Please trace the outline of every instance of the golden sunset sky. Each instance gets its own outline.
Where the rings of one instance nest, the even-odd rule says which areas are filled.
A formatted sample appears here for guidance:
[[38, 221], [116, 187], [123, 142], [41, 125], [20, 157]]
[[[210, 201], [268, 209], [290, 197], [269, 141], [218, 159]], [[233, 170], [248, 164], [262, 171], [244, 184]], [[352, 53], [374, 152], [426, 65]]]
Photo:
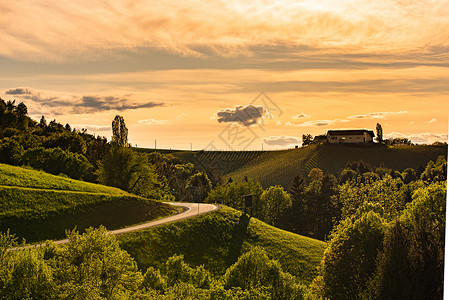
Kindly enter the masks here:
[[[141, 147], [153, 147], [156, 139], [158, 148], [191, 149], [215, 148], [224, 149], [262, 149], [281, 149], [300, 144], [302, 134], [320, 135], [331, 129], [362, 128], [375, 130], [376, 123], [381, 123], [385, 137], [406, 137], [417, 143], [431, 143], [437, 140], [447, 141], [449, 97], [449, 0], [398, 0], [232, 1], [38, 1], [1, 1], [0, 36], [0, 98], [26, 103], [31, 116], [37, 120], [44, 114], [47, 120], [53, 119], [110, 138], [112, 121], [116, 113], [124, 117], [129, 130], [129, 141]], [[262, 117], [255, 116], [254, 124], [235, 122], [240, 112], [263, 105]]]

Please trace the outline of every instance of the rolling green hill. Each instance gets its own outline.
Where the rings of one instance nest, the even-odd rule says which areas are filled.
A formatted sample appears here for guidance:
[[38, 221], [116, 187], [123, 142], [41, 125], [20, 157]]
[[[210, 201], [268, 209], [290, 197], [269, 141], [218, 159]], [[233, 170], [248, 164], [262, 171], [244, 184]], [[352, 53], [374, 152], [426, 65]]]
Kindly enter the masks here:
[[114, 229], [172, 214], [176, 211], [168, 205], [155, 201], [132, 195], [119, 189], [70, 179], [24, 168], [0, 164], [0, 231], [5, 231], [9, 228], [11, 232], [22, 238], [26, 238], [27, 242], [33, 242], [48, 239], [65, 238], [65, 230], [76, 228], [81, 231], [90, 226], [96, 227], [103, 225], [110, 229]]
[[[388, 146], [376, 144], [324, 144], [320, 145], [311, 145], [294, 149], [275, 151], [182, 151], [168, 150], [161, 153], [168, 153], [193, 163], [200, 169], [210, 166], [221, 171], [225, 181], [230, 177], [234, 180], [240, 181], [247, 177], [259, 181], [265, 187], [279, 184], [287, 188], [296, 174], [306, 178], [311, 169], [317, 167], [328, 173], [337, 174], [350, 162], [362, 160], [369, 163], [374, 167], [378, 167], [382, 163], [389, 168], [401, 171], [410, 167], [416, 169], [421, 165], [425, 167], [430, 160], [435, 161], [439, 155], [447, 156], [447, 146], [414, 145], [410, 146]], [[155, 151], [151, 149], [142, 149], [139, 151]]]
[[272, 259], [279, 260], [284, 270], [294, 275], [303, 282], [307, 284], [316, 276], [316, 268], [320, 263], [326, 244], [321, 241], [294, 234], [268, 225], [254, 218], [249, 218], [238, 211], [228, 207], [223, 207], [222, 209], [197, 217], [159, 226], [145, 230], [125, 234], [118, 237], [122, 248], [128, 251], [135, 259], [140, 267], [144, 269], [149, 266], [161, 268], [167, 258], [175, 254], [183, 254], [185, 261], [192, 265], [202, 265], [216, 275], [222, 275], [229, 266], [236, 262], [240, 255], [256, 245], [264, 248]]
[[357, 161], [362, 160], [369, 163], [374, 167], [379, 167], [382, 163], [388, 168], [401, 171], [410, 167], [416, 169], [421, 165], [425, 167], [430, 160], [434, 161], [441, 155], [447, 156], [447, 147], [439, 146], [418, 145], [408, 146], [387, 146], [374, 144], [364, 145], [357, 145], [325, 144], [323, 145], [313, 145], [302, 148], [283, 151], [273, 152], [276, 155], [266, 156], [261, 156], [251, 161], [241, 168], [227, 174], [227, 177], [231, 177], [236, 181], [242, 180], [246, 176], [249, 178], [260, 181], [262, 186], [266, 187], [272, 185], [279, 184], [288, 189], [292, 179], [296, 175], [302, 175], [305, 179], [312, 168], [319, 168], [328, 173], [337, 174], [345, 167], [348, 162]]

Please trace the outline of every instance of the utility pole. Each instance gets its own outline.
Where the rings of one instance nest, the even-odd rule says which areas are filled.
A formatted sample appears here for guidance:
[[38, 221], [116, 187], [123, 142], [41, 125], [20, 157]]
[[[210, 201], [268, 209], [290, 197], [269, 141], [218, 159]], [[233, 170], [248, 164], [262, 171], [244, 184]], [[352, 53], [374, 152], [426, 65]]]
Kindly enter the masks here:
[[262, 152], [263, 150], [263, 142], [262, 144]]
[[191, 142], [190, 144], [191, 148], [190, 146], [192, 152], [193, 150], [193, 146]]
[[155, 139], [154, 148], [155, 150], [156, 148], [156, 141]]

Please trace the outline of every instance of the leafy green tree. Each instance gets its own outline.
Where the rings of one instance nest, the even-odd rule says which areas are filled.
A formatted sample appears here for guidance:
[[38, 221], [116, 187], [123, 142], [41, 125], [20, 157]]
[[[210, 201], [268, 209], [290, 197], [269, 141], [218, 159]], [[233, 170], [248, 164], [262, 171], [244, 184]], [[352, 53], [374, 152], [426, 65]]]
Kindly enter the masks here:
[[59, 148], [50, 149], [46, 149], [42, 147], [30, 149], [26, 150], [21, 160], [22, 164], [30, 166], [34, 168], [43, 170], [54, 175], [64, 174], [75, 179], [84, 179], [90, 181], [94, 181], [93, 167], [83, 155], [78, 154], [65, 151]]
[[421, 175], [421, 179], [424, 181], [428, 182], [428, 183], [436, 181], [446, 181], [447, 179], [447, 163], [444, 157], [445, 156], [439, 156], [435, 164], [433, 161], [429, 161], [425, 169]]
[[14, 235], [10, 234], [9, 229], [6, 233], [0, 232], [0, 296], [2, 295], [3, 291], [8, 284], [11, 276], [11, 264], [12, 266], [11, 253], [7, 249], [18, 246], [17, 237]]
[[80, 154], [85, 155], [87, 150], [86, 141], [78, 134], [70, 132], [64, 131], [66, 132], [58, 132], [54, 133], [48, 137], [44, 144], [45, 148], [56, 148], [58, 147], [64, 150], [71, 152]]
[[282, 222], [282, 228], [294, 232], [299, 233], [304, 229], [305, 223], [305, 218], [302, 217], [306, 215], [306, 208], [305, 189], [306, 187], [304, 179], [297, 175], [294, 177], [288, 192], [291, 194], [292, 204], [290, 208], [288, 208], [284, 215]]
[[413, 196], [413, 200], [404, 211], [401, 219], [410, 231], [409, 235], [410, 239], [409, 257], [412, 268], [413, 276], [414, 293], [417, 298], [424, 299], [441, 299], [443, 291], [444, 267], [445, 231], [446, 207], [446, 182], [434, 183], [426, 187], [416, 190]]
[[193, 163], [180, 164], [182, 163], [174, 163], [170, 159], [162, 165], [164, 174], [167, 174], [168, 187], [178, 201], [191, 201], [191, 196], [187, 188], [187, 182], [191, 176], [195, 175], [195, 169]]
[[26, 131], [28, 128], [28, 120], [29, 122], [28, 111], [26, 105], [22, 102], [20, 103], [19, 103], [15, 109], [15, 111], [17, 118], [18, 126], [20, 130]]
[[417, 179], [416, 173], [414, 169], [412, 168], [408, 168], [404, 170], [402, 174], [403, 180], [405, 184], [408, 184], [413, 181]]
[[[320, 180], [314, 180], [306, 187], [302, 199], [298, 204], [292, 203], [292, 208], [295, 204], [297, 207], [287, 215], [292, 219], [289, 223], [294, 224], [295, 232], [304, 235], [320, 239], [324, 239], [329, 233], [332, 228], [334, 223], [340, 219], [341, 211], [341, 206], [339, 202], [337, 183], [335, 176], [327, 174]], [[288, 230], [292, 230], [288, 227], [283, 227]]]
[[209, 272], [205, 270], [203, 266], [192, 268], [185, 263], [183, 255], [174, 255], [167, 260], [165, 267], [165, 271], [167, 278], [167, 283], [169, 286], [173, 286], [182, 282], [191, 284], [195, 287], [206, 289], [210, 288], [212, 282], [212, 278]]
[[124, 147], [128, 146], [128, 130], [125, 123], [124, 119], [122, 116], [116, 115], [112, 123], [112, 130], [113, 134], [111, 143], [120, 147]]
[[360, 177], [360, 182], [364, 184], [370, 184], [380, 179], [380, 177], [377, 173], [371, 172], [365, 172], [367, 173], [363, 173]]
[[291, 196], [280, 186], [272, 186], [263, 192], [260, 199], [262, 203], [266, 204], [264, 221], [272, 225], [278, 225], [279, 222], [287, 209], [291, 207], [292, 203]]
[[64, 245], [62, 250], [56, 252], [54, 259], [54, 275], [58, 285], [58, 291], [59, 297], [66, 299], [113, 299], [127, 291], [137, 292], [142, 283], [142, 274], [138, 271], [136, 263], [128, 253], [120, 248], [119, 244], [114, 236], [106, 234], [106, 230], [103, 226], [98, 229], [94, 229], [90, 228], [82, 235], [74, 231], [69, 232], [68, 237], [70, 243]]
[[317, 180], [319, 181], [322, 180], [323, 176], [323, 171], [321, 169], [317, 168], [312, 168], [314, 169], [311, 169], [308, 175], [308, 176], [312, 181]]
[[321, 292], [323, 296], [332, 299], [359, 299], [366, 291], [370, 279], [374, 273], [376, 266], [376, 260], [378, 251], [382, 249], [382, 245], [384, 234], [384, 219], [378, 214], [372, 211], [362, 213], [359, 217], [355, 216], [346, 219], [341, 222], [331, 236], [328, 246], [324, 254], [321, 267]]
[[112, 147], [107, 155], [104, 159], [101, 165], [98, 173], [100, 182], [106, 185], [117, 187], [122, 189], [145, 197], [158, 198], [162, 197], [162, 193], [163, 184], [160, 183], [155, 172], [155, 167], [147, 161], [146, 161], [144, 157], [139, 155], [133, 150], [127, 147]]
[[292, 198], [297, 199], [301, 197], [303, 195], [305, 186], [305, 182], [303, 178], [302, 179], [299, 175], [295, 175], [293, 179], [289, 189], [288, 191], [292, 196]]
[[162, 276], [159, 269], [156, 269], [152, 267], [149, 267], [146, 271], [143, 278], [142, 287], [149, 289], [157, 290], [159, 291], [163, 291], [166, 289], [167, 285], [166, 279]]
[[378, 264], [376, 274], [373, 278], [370, 283], [368, 292], [369, 298], [376, 299], [415, 299], [412, 285], [413, 279], [412, 269], [408, 257], [408, 252], [411, 245], [407, 237], [410, 233], [403, 223], [396, 219], [391, 225], [386, 232], [383, 244], [383, 249], [378, 258]]
[[357, 178], [357, 172], [350, 168], [346, 168], [342, 170], [339, 176], [339, 183], [342, 184], [343, 184], [351, 180], [353, 180]]
[[19, 164], [24, 152], [24, 150], [21, 144], [14, 139], [10, 138], [3, 138], [0, 142], [0, 163], [4, 163], [8, 164], [15, 165]]
[[52, 269], [42, 258], [41, 253], [30, 250], [23, 250], [13, 254], [11, 258], [11, 265], [10, 275], [4, 287], [0, 291], [0, 295], [1, 299], [54, 299], [55, 287], [53, 280], [53, 274]]
[[225, 205], [227, 205], [239, 210], [244, 210], [244, 202], [242, 198], [243, 195], [252, 194], [256, 194], [253, 197], [253, 215], [258, 218], [263, 219], [265, 211], [265, 206], [264, 202], [260, 198], [263, 192], [263, 190], [259, 182], [248, 180], [248, 182], [244, 181], [238, 183], [234, 182], [229, 183], [226, 185], [217, 187], [211, 191], [205, 202], [210, 203], [222, 203]]
[[389, 220], [393, 220], [405, 208], [406, 202], [406, 196], [407, 186], [398, 178], [393, 180], [390, 176], [386, 176], [379, 180], [366, 184], [360, 181], [356, 182], [348, 182], [338, 187], [340, 200], [342, 204], [342, 217], [345, 218], [349, 216], [357, 210], [357, 208], [365, 202], [371, 202], [380, 203], [385, 208], [386, 218]]
[[379, 256], [377, 271], [370, 285], [369, 292], [370, 297], [374, 299], [443, 299], [444, 262], [446, 195], [446, 182], [442, 183], [434, 183], [428, 186], [419, 188], [415, 191], [412, 202], [408, 204], [401, 217], [393, 222], [385, 235], [384, 244], [384, 249]]
[[211, 182], [206, 174], [202, 172], [200, 172], [191, 176], [188, 180], [186, 184], [187, 189], [192, 191], [194, 201], [203, 202], [206, 198], [210, 192], [212, 188], [212, 186]]
[[384, 178], [383, 177], [391, 172], [391, 169], [387, 168], [384, 165], [383, 167], [379, 167], [374, 170], [374, 171], [380, 178]]

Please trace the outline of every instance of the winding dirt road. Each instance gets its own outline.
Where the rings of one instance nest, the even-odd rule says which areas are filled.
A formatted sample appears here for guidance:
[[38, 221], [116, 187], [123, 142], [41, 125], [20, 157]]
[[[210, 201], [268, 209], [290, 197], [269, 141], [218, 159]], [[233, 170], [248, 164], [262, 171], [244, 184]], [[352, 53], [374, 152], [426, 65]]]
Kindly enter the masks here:
[[[116, 235], [131, 232], [148, 228], [176, 221], [193, 217], [198, 215], [207, 213], [221, 208], [217, 205], [211, 204], [186, 203], [170, 202], [164, 202], [173, 206], [177, 206], [183, 211], [175, 215], [141, 224], [128, 227], [120, 229], [109, 231], [108, 234]], [[22, 247], [18, 247], [7, 249], [11, 251], [43, 246], [43, 244], [36, 244], [34, 245], [29, 245]], [[53, 244], [64, 244], [69, 242], [68, 238], [62, 240], [54, 241]]]

